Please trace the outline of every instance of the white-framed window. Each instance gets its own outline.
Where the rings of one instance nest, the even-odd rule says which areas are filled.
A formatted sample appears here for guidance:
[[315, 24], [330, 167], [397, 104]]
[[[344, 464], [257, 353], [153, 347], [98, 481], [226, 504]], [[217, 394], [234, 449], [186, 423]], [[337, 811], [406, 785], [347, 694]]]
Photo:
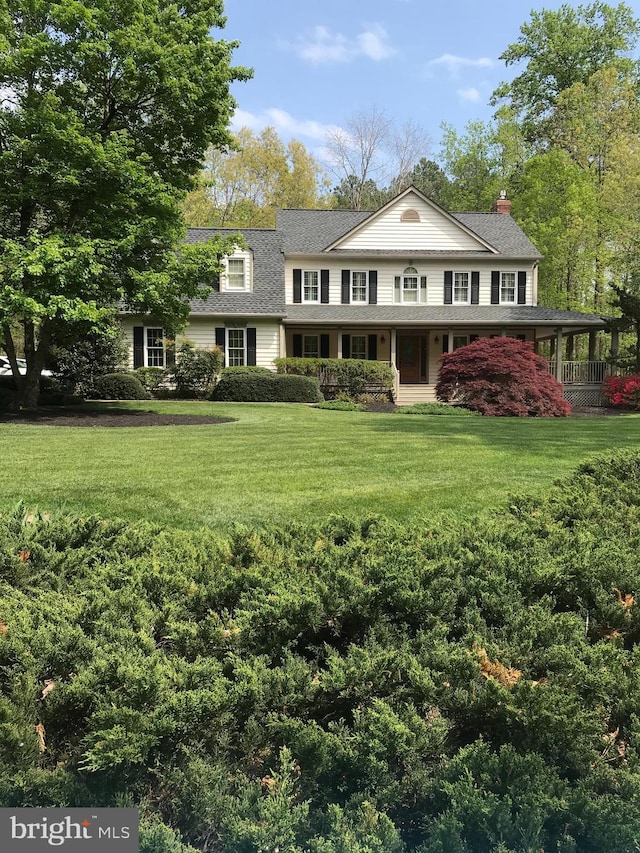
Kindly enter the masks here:
[[500, 287], [500, 303], [516, 303], [516, 272], [501, 272]]
[[319, 302], [320, 296], [320, 275], [318, 270], [304, 270], [302, 273], [302, 302]]
[[453, 335], [452, 342], [452, 351], [453, 351], [461, 347], [466, 346], [469, 342], [469, 335], [459, 335]]
[[246, 330], [243, 328], [229, 328], [227, 331], [227, 341], [226, 362], [228, 367], [240, 367], [246, 365]]
[[356, 271], [352, 271], [351, 288], [351, 303], [367, 303], [368, 299], [368, 273], [365, 271]]
[[402, 302], [418, 303], [419, 299], [419, 284], [420, 284], [418, 272], [415, 267], [409, 266], [404, 271], [402, 276], [401, 297]]
[[319, 358], [320, 354], [319, 341], [319, 335], [303, 335], [303, 345], [302, 354], [304, 358]]
[[223, 262], [224, 268], [222, 274], [222, 289], [225, 291], [234, 292], [247, 291], [251, 290], [251, 255], [247, 252], [238, 252], [232, 256], [225, 258]]
[[145, 328], [145, 365], [149, 367], [165, 367], [165, 360], [164, 329], [156, 327]]
[[351, 358], [356, 359], [367, 359], [367, 335], [351, 335]]
[[468, 272], [454, 272], [453, 279], [453, 304], [468, 304], [470, 299], [470, 276]]

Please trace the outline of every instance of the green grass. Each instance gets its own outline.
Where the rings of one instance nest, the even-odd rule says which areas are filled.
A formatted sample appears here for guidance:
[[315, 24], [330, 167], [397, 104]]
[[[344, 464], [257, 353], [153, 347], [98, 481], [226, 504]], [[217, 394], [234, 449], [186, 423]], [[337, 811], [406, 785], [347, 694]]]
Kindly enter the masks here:
[[28, 508], [151, 520], [161, 524], [187, 528], [240, 522], [253, 524], [326, 517], [329, 513], [384, 514], [399, 519], [430, 518], [441, 511], [465, 514], [502, 505], [510, 494], [534, 494], [584, 460], [606, 450], [640, 446], [640, 415], [567, 419], [518, 419], [418, 417], [352, 412], [333, 412], [295, 404], [244, 404], [155, 402], [123, 405], [165, 411], [235, 416], [238, 422], [216, 425], [143, 428], [73, 428], [38, 425], [0, 424], [0, 507], [8, 509], [23, 499]]

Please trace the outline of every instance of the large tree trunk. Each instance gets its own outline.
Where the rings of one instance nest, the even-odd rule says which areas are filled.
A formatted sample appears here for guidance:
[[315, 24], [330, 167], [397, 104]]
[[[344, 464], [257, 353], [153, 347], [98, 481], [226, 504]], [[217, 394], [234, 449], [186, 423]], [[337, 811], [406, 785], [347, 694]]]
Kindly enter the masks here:
[[27, 364], [26, 374], [21, 374], [18, 369], [16, 348], [10, 328], [6, 326], [3, 330], [6, 351], [11, 364], [15, 383], [17, 389], [13, 404], [14, 408], [22, 410], [32, 410], [37, 409], [40, 395], [40, 380], [45, 358], [50, 342], [50, 330], [46, 324], [41, 327], [38, 340], [36, 343], [36, 329], [34, 324], [26, 321], [23, 325], [24, 331], [24, 339], [25, 357]]

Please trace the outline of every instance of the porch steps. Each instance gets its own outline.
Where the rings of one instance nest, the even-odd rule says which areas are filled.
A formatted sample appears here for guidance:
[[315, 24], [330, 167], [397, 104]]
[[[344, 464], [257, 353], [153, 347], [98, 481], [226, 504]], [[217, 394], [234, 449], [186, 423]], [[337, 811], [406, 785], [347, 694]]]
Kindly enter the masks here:
[[413, 385], [399, 385], [398, 394], [395, 401], [396, 405], [402, 406], [409, 405], [420, 402], [436, 402], [435, 385], [419, 384]]

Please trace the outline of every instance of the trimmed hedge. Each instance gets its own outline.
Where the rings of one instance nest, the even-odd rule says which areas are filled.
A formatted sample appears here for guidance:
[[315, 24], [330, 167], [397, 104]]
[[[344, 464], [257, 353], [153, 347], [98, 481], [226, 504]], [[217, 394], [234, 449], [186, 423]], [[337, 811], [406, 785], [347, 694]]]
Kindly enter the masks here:
[[378, 389], [390, 390], [393, 385], [393, 374], [391, 368], [387, 363], [371, 360], [318, 358], [318, 359], [290, 357], [273, 359], [278, 373], [311, 376], [317, 377], [323, 394], [330, 393], [337, 388], [343, 390], [354, 396], [370, 389]]
[[137, 376], [129, 373], [113, 373], [111, 374], [106, 374], [96, 379], [94, 385], [94, 394], [96, 398], [110, 400], [146, 400], [152, 397], [139, 380]]
[[252, 370], [242, 368], [235, 372], [225, 370], [210, 399], [217, 401], [238, 402], [319, 402], [322, 397], [317, 379], [307, 376], [276, 374], [270, 371]]

